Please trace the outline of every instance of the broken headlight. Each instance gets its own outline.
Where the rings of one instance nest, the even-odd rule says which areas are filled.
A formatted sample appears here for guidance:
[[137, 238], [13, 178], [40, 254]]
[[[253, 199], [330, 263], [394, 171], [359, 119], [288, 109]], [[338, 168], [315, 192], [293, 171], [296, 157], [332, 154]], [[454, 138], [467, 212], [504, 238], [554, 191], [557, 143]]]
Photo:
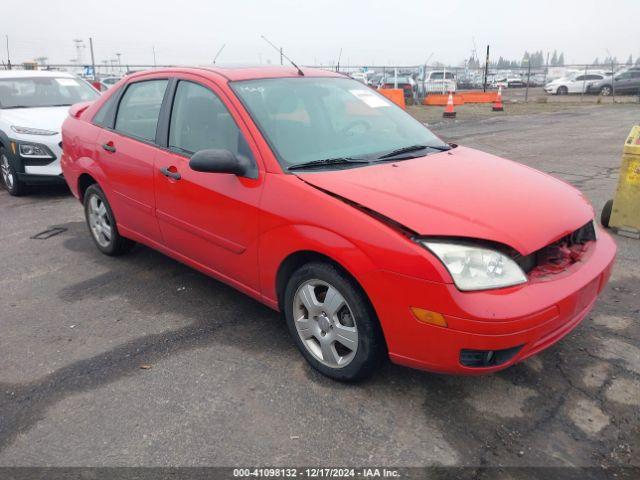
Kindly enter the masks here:
[[450, 273], [457, 288], [464, 291], [483, 290], [502, 288], [524, 283], [528, 280], [525, 274], [515, 261], [497, 250], [471, 245], [424, 240], [420, 240], [420, 243], [433, 253], [440, 260]]

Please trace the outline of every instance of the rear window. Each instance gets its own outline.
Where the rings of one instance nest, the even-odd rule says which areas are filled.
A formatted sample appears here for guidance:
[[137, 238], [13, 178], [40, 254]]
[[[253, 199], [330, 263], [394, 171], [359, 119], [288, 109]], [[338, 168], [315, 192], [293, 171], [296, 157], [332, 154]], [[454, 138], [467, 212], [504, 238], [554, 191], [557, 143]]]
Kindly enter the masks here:
[[155, 139], [158, 119], [168, 80], [164, 79], [162, 80], [148, 80], [130, 84], [121, 99], [116, 117], [115, 126], [115, 130], [128, 135], [142, 139], [152, 141]]

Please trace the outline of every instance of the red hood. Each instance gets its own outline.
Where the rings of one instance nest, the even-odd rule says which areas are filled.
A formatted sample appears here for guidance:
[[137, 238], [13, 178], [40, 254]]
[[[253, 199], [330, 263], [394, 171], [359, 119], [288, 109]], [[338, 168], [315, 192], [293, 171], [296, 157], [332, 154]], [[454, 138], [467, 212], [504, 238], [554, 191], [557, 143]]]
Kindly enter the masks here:
[[468, 237], [489, 240], [508, 245], [526, 256], [584, 225], [593, 218], [593, 210], [581, 193], [567, 184], [548, 175], [520, 164], [468, 148], [458, 147], [453, 150], [415, 159], [360, 168], [322, 172], [311, 172], [297, 174], [305, 182], [354, 202], [383, 215], [422, 235]]

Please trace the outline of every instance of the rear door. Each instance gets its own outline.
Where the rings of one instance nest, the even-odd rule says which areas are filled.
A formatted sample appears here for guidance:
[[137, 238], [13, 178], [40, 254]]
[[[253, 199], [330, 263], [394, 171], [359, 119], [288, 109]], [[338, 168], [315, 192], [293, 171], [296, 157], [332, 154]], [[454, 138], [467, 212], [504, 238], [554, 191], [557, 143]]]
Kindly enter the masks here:
[[[157, 155], [155, 163], [156, 210], [165, 246], [241, 288], [244, 287], [254, 291], [258, 291], [257, 265], [258, 211], [264, 176], [256, 161], [258, 151], [240, 117], [225, 101], [224, 95], [213, 82], [195, 77], [183, 77], [172, 88], [172, 100], [167, 103], [171, 108], [166, 123], [166, 138], [162, 139], [166, 148]], [[230, 174], [195, 172], [188, 165], [192, 154], [203, 149], [223, 149], [248, 159], [254, 167], [249, 179]]]
[[158, 150], [155, 142], [159, 115], [168, 83], [167, 79], [137, 80], [126, 86], [119, 99], [112, 128], [103, 129], [99, 136], [97, 148], [101, 166], [109, 181], [110, 191], [107, 193], [119, 225], [125, 235], [128, 230], [154, 242], [161, 242], [161, 236], [154, 210], [155, 206], [154, 187], [154, 158]]

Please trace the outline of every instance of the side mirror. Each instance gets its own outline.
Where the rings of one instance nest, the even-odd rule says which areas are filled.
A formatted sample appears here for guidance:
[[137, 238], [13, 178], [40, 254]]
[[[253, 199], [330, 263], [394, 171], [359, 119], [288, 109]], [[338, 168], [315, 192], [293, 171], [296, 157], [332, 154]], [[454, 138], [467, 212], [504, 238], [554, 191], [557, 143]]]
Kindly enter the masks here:
[[224, 173], [233, 174], [239, 176], [247, 176], [250, 170], [250, 166], [248, 160], [238, 157], [228, 150], [214, 149], [204, 149], [193, 154], [190, 160], [189, 165], [192, 170], [200, 172], [219, 173]]

